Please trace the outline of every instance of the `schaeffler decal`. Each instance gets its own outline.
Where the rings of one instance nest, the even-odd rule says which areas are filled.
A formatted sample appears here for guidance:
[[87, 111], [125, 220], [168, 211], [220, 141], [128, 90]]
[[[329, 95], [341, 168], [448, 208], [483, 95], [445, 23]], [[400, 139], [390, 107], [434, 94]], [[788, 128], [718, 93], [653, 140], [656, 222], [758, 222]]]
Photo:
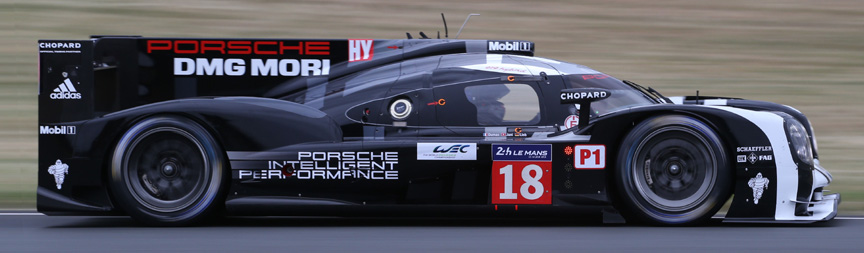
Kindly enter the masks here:
[[65, 179], [65, 175], [69, 173], [68, 172], [69, 166], [61, 161], [59, 158], [54, 165], [49, 166], [48, 171], [48, 173], [54, 176], [57, 189], [61, 189]]
[[297, 152], [297, 159], [287, 160], [273, 160], [267, 161], [267, 169], [255, 170], [242, 169], [237, 171], [241, 180], [252, 179], [259, 180], [295, 178], [302, 180], [342, 180], [346, 179], [393, 180], [399, 179], [398, 162], [398, 152]]
[[760, 152], [764, 151], [769, 152], [774, 150], [771, 146], [752, 146], [750, 147], [738, 147], [736, 148], [736, 152], [741, 153], [756, 152]]
[[477, 143], [417, 143], [417, 160], [477, 160], [477, 153], [476, 151]]
[[757, 173], [756, 177], [752, 178], [748, 181], [748, 185], [753, 191], [753, 203], [758, 204], [765, 190], [768, 186], [770, 181], [768, 178], [764, 178], [761, 173]]

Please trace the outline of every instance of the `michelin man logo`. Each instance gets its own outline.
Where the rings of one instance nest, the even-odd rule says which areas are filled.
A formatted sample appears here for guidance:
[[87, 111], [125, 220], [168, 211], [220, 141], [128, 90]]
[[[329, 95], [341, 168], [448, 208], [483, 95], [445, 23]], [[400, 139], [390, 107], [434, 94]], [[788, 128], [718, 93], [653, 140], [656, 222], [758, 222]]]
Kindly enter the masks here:
[[65, 175], [69, 173], [68, 172], [69, 167], [67, 164], [63, 163], [58, 159], [55, 164], [55, 165], [50, 166], [48, 170], [48, 173], [53, 175], [54, 176], [57, 189], [61, 189], [65, 178]]
[[754, 204], [758, 204], [758, 203], [761, 198], [764, 191], [768, 186], [770, 180], [766, 178], [763, 177], [761, 173], [757, 173], [756, 177], [752, 178], [748, 181], [748, 186], [752, 188], [753, 192]]

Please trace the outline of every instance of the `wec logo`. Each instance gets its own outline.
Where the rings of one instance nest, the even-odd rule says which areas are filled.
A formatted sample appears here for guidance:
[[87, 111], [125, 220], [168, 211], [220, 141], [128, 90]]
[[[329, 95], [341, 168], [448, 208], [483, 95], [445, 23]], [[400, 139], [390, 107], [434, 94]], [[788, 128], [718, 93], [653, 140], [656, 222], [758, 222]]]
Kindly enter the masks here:
[[435, 153], [466, 153], [469, 151], [465, 149], [470, 148], [471, 144], [455, 144], [457, 145], [453, 145], [448, 148], [444, 149], [440, 148], [443, 146], [438, 146], [433, 149], [434, 154]]
[[477, 160], [477, 154], [476, 143], [417, 143], [417, 160]]

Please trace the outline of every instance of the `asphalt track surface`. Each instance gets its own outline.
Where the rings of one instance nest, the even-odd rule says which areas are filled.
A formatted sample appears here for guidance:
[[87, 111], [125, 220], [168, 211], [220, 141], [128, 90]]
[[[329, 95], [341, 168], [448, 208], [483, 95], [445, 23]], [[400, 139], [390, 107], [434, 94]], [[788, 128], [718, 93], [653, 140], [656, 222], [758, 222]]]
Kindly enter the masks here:
[[127, 217], [55, 217], [32, 213], [0, 213], [0, 252], [259, 252], [339, 252], [453, 252], [457, 251], [480, 252], [621, 252], [625, 251], [644, 252], [857, 252], [864, 252], [864, 217], [839, 217], [834, 221], [805, 225], [779, 224], [725, 224], [716, 220], [704, 227], [653, 227], [603, 224], [596, 221], [444, 219], [272, 218], [229, 218], [203, 226], [166, 228], [142, 227]]

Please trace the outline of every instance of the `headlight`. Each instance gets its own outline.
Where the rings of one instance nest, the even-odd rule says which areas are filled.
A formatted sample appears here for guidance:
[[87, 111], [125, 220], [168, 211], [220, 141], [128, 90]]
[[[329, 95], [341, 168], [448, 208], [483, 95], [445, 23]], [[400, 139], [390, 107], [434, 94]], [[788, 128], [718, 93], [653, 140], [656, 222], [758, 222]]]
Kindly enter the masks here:
[[804, 126], [798, 121], [793, 118], [789, 117], [786, 120], [786, 124], [787, 132], [793, 147], [799, 159], [808, 164], [813, 165], [813, 153], [811, 147], [809, 143], [809, 138], [806, 130]]

